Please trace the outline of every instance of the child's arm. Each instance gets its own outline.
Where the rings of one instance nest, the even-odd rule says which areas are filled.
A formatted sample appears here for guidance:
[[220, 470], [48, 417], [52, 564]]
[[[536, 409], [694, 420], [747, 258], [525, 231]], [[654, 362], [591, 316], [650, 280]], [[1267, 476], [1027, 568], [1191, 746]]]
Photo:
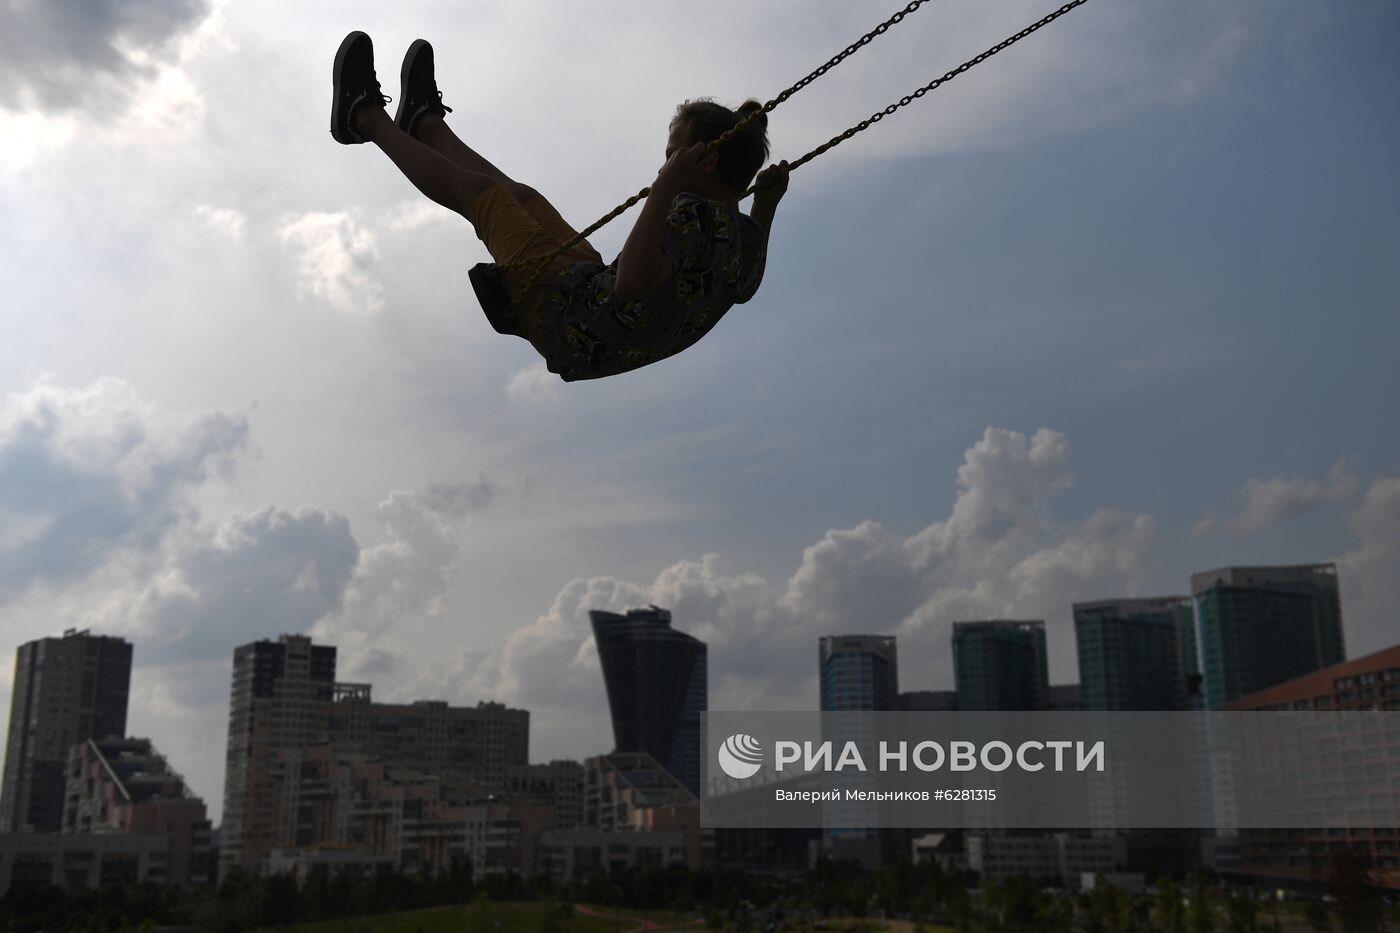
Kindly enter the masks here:
[[749, 216], [762, 227], [765, 234], [765, 247], [778, 204], [786, 192], [789, 179], [789, 170], [787, 161], [782, 161], [760, 172], [755, 180], [755, 194]]
[[642, 210], [626, 240], [618, 259], [614, 292], [618, 299], [625, 301], [643, 300], [668, 281], [674, 273], [673, 264], [662, 248], [662, 234], [673, 199], [685, 190], [685, 179], [698, 170], [704, 144], [700, 143], [690, 147], [678, 149], [672, 153], [651, 186]]

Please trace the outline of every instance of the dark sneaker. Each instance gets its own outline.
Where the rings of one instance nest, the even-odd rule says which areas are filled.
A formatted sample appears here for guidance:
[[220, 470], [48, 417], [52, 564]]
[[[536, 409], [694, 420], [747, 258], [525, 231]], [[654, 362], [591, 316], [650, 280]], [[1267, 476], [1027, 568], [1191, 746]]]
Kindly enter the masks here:
[[336, 141], [343, 144], [358, 144], [366, 141], [354, 128], [354, 114], [357, 107], [366, 102], [373, 106], [383, 106], [390, 101], [382, 93], [374, 71], [372, 42], [366, 32], [354, 31], [346, 36], [336, 54], [333, 67], [333, 83], [334, 95], [331, 122], [331, 134]]
[[420, 119], [424, 114], [433, 113], [442, 116], [453, 110], [441, 102], [442, 94], [436, 85], [433, 48], [428, 41], [419, 38], [411, 44], [404, 58], [401, 70], [401, 89], [399, 105], [395, 117], [395, 123], [401, 130], [416, 138], [416, 130]]

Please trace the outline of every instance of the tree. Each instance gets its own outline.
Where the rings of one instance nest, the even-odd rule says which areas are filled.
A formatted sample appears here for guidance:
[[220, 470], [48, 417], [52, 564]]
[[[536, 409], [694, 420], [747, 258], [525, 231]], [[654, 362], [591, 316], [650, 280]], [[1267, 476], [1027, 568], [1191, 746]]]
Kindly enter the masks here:
[[1229, 899], [1227, 914], [1228, 928], [1231, 933], [1259, 933], [1258, 912], [1258, 905], [1251, 891], [1238, 892]]
[[1155, 907], [1158, 924], [1165, 933], [1186, 933], [1186, 916], [1180, 887], [1174, 879], [1166, 878], [1158, 881]]
[[1216, 929], [1214, 900], [1204, 878], [1198, 874], [1191, 877], [1190, 884], [1189, 922], [1190, 933], [1212, 933]]

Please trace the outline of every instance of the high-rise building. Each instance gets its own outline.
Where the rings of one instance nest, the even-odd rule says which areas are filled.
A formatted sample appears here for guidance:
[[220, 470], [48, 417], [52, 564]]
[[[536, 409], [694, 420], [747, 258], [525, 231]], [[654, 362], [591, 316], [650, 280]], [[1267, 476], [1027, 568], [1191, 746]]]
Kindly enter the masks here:
[[991, 620], [953, 623], [952, 643], [955, 681], [958, 709], [962, 711], [991, 710], [999, 711], [1038, 710], [1047, 708], [1051, 701], [1044, 622], [1040, 621]]
[[[851, 715], [902, 710], [898, 679], [897, 643], [894, 636], [868, 635], [823, 636], [819, 641], [819, 678], [821, 711], [839, 715], [823, 716], [822, 739], [841, 747], [846, 741], [872, 747], [879, 737], [879, 716]], [[867, 801], [845, 799], [823, 805], [824, 819], [827, 825], [819, 844], [825, 855], [835, 861], [854, 860], [870, 868], [883, 862], [886, 848], [895, 844], [890, 834], [873, 828], [878, 816], [878, 808]], [[842, 773], [836, 784], [849, 795], [873, 789], [873, 778], [861, 773]]]
[[819, 642], [819, 672], [822, 710], [829, 712], [862, 711], [893, 711], [901, 708], [898, 680], [897, 644], [894, 636], [846, 635], [822, 637]]
[[21, 645], [17, 652], [3, 780], [0, 790], [0, 832], [13, 832], [28, 827], [40, 832], [59, 832], [63, 821], [65, 775], [70, 747], [90, 739], [125, 734], [133, 646], [124, 639], [69, 629], [61, 638], [44, 638]]
[[1338, 581], [1334, 563], [1312, 565], [1222, 568], [1192, 575], [1192, 589], [1203, 670], [1207, 709], [1222, 709], [1234, 699], [1345, 661], [1345, 651]]
[[237, 647], [234, 656], [226, 757], [223, 820], [220, 831], [220, 879], [233, 867], [255, 868], [274, 846], [277, 835], [273, 820], [273, 772], [280, 752], [327, 741], [327, 718], [335, 683], [336, 648], [313, 644], [307, 636], [282, 635], [277, 641], [262, 640]]
[[1192, 602], [1185, 596], [1141, 599], [1127, 599], [1074, 603], [1073, 609], [1080, 676], [1080, 706], [1087, 710], [1183, 710], [1192, 708], [1198, 694], [1199, 675]]
[[308, 637], [284, 635], [277, 641], [260, 641], [239, 647], [235, 653], [226, 768], [224, 820], [221, 830], [220, 875], [235, 866], [260, 872], [267, 868], [273, 850], [300, 846], [303, 833], [286, 813], [278, 788], [295, 787], [297, 778], [282, 773], [299, 754], [314, 746], [330, 745], [340, 752], [370, 757], [390, 767], [429, 773], [456, 787], [480, 787], [485, 793], [506, 787], [509, 771], [528, 762], [529, 712], [486, 701], [473, 707], [454, 707], [440, 700], [392, 704], [372, 703], [369, 685], [336, 683], [336, 648], [312, 644]]
[[594, 610], [590, 615], [608, 698], [617, 752], [647, 752], [696, 795], [700, 784], [701, 715], [708, 707], [707, 646], [700, 640], [671, 628], [671, 612], [654, 606], [621, 614]]

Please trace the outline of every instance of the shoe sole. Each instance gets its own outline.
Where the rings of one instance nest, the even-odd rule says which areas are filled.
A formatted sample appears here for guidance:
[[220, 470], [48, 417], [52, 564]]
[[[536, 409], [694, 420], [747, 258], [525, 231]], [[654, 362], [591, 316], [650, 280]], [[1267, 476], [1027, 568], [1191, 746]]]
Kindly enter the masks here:
[[406, 87], [413, 63], [424, 48], [431, 50], [431, 44], [425, 39], [416, 39], [411, 44], [405, 54], [401, 67], [399, 104], [395, 116], [395, 123], [403, 132], [413, 135], [410, 131], [410, 126], [415, 115], [406, 111], [409, 105]]
[[[341, 92], [341, 74], [345, 58], [351, 46], [362, 37], [369, 39], [368, 35], [361, 31], [353, 31], [347, 35], [338, 48], [333, 65], [333, 106], [331, 118], [331, 133], [336, 142], [343, 144], [358, 144], [364, 142], [349, 129], [349, 108], [354, 102], [345, 100], [345, 96]], [[343, 107], [347, 112], [341, 112]]]

